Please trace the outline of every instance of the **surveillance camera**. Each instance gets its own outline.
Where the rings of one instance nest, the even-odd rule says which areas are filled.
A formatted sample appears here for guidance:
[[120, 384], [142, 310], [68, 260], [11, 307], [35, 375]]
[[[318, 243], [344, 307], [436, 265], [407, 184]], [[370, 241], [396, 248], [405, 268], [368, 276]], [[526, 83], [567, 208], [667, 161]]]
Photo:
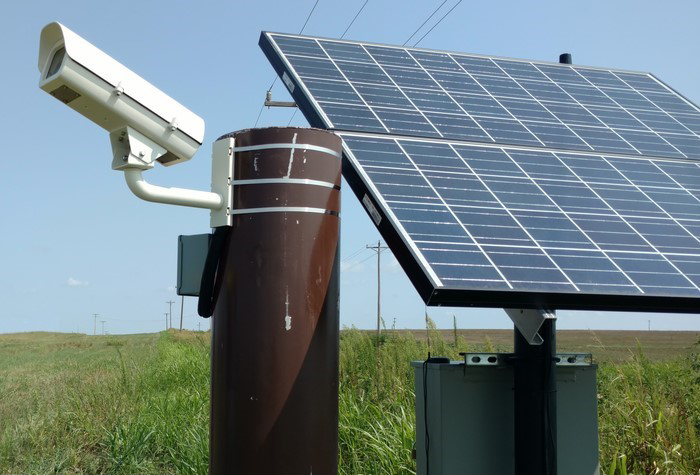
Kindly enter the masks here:
[[41, 75], [39, 87], [109, 132], [114, 152], [113, 169], [135, 168], [142, 169], [152, 168], [154, 159], [167, 166], [189, 160], [203, 142], [205, 121], [115, 60], [61, 24], [53, 22], [44, 27], [40, 36], [39, 67]]

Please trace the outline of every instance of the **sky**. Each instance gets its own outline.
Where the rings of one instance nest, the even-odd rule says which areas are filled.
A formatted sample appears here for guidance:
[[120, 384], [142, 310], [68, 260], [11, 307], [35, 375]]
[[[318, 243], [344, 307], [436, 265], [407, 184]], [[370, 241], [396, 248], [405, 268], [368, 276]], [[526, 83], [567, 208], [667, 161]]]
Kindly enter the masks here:
[[[0, 142], [4, 148], [0, 164], [0, 333], [32, 331], [93, 332], [97, 320], [97, 332], [120, 333], [156, 332], [165, 328], [165, 315], [172, 300], [173, 322], [179, 324], [181, 299], [176, 294], [177, 236], [209, 232], [209, 213], [203, 210], [147, 203], [130, 194], [120, 173], [112, 170], [108, 133], [39, 89], [38, 46], [41, 27], [58, 20], [206, 120], [205, 142], [191, 161], [170, 168], [157, 166], [144, 176], [151, 184], [209, 190], [212, 142], [222, 134], [255, 126], [307, 125], [302, 115], [285, 108], [260, 110], [265, 94], [276, 75], [256, 43], [262, 30], [299, 34], [316, 0], [196, 1], [124, 0], [118, 3], [76, 0], [7, 2], [0, 20], [0, 39], [4, 46], [0, 108]], [[695, 103], [700, 103], [700, 40], [698, 0], [631, 0], [462, 2], [435, 27], [437, 23], [459, 0], [448, 0], [409, 42], [426, 48], [556, 62], [560, 53], [571, 52], [575, 64], [651, 72]], [[376, 323], [376, 254], [365, 248], [381, 238], [347, 185], [342, 193], [341, 255], [341, 325], [372, 329]], [[402, 45], [444, 0], [370, 0], [345, 35], [346, 39]], [[559, 311], [557, 326], [562, 329], [700, 330], [700, 315]], [[382, 314], [387, 328], [423, 328], [426, 308], [389, 250], [382, 254]], [[366, 0], [319, 0], [304, 30], [304, 34], [336, 38], [341, 36]], [[454, 316], [459, 328], [513, 328], [502, 309], [427, 308], [427, 312], [440, 328], [452, 328]], [[196, 316], [196, 298], [184, 298], [184, 328], [207, 329], [210, 322]], [[272, 89], [273, 100], [291, 100], [280, 80]]]

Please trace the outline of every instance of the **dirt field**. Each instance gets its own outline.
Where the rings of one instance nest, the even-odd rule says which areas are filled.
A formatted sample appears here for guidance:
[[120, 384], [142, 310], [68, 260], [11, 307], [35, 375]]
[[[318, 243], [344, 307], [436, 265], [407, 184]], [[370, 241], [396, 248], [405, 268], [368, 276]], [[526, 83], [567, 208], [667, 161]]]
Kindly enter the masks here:
[[[622, 362], [630, 359], [633, 353], [638, 352], [640, 347], [643, 354], [652, 361], [668, 360], [700, 350], [700, 332], [664, 331], [615, 331], [557, 330], [557, 352], [593, 353], [594, 360], [601, 361]], [[481, 351], [486, 346], [492, 345], [497, 352], [511, 352], [513, 347], [513, 330], [458, 330], [458, 337], [465, 347], [462, 351]], [[416, 339], [426, 340], [426, 330], [393, 330], [401, 334], [412, 334]], [[453, 330], [438, 330], [444, 340], [453, 342], [454, 336]]]

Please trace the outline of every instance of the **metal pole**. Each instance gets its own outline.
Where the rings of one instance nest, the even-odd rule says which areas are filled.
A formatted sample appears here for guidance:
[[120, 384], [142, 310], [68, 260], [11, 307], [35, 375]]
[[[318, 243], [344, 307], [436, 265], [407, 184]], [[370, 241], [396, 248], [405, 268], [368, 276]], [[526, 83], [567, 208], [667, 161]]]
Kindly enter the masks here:
[[381, 288], [380, 284], [381, 280], [380, 271], [380, 255], [383, 249], [384, 251], [387, 247], [381, 245], [381, 241], [378, 242], [376, 246], [371, 246], [367, 245], [366, 248], [373, 250], [377, 253], [377, 328], [376, 332], [378, 337], [381, 332]]
[[96, 329], [97, 317], [100, 315], [98, 314], [93, 314], [94, 318], [94, 328], [93, 335], [96, 335]]
[[382, 241], [378, 241], [377, 248], [377, 336], [379, 336], [381, 331], [381, 288], [380, 284], [381, 280], [380, 271], [381, 242]]
[[181, 332], [183, 328], [183, 324], [184, 306], [184, 294], [181, 298], [181, 306], [180, 325], [180, 330]]
[[545, 319], [539, 331], [544, 342], [540, 345], [531, 345], [516, 327], [514, 331], [514, 427], [515, 475], [557, 475], [556, 422], [556, 319]]
[[338, 347], [339, 239], [340, 139], [331, 133], [315, 129], [287, 128], [247, 129], [234, 134], [234, 180], [247, 182], [235, 187], [232, 228], [219, 262], [213, 316], [209, 475], [239, 474], [278, 475], [336, 474], [338, 449]]

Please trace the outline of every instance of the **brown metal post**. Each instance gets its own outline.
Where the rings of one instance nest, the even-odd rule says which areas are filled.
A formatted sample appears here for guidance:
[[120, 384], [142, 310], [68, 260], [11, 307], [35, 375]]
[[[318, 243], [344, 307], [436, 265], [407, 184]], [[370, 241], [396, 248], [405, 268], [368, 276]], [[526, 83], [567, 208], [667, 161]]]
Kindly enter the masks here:
[[333, 475], [337, 474], [338, 426], [338, 368], [339, 220], [341, 161], [341, 140], [336, 136], [323, 130], [295, 128], [248, 129], [234, 133], [234, 197], [233, 226], [221, 261], [216, 304], [213, 312], [210, 453], [210, 475], [216, 475]]

